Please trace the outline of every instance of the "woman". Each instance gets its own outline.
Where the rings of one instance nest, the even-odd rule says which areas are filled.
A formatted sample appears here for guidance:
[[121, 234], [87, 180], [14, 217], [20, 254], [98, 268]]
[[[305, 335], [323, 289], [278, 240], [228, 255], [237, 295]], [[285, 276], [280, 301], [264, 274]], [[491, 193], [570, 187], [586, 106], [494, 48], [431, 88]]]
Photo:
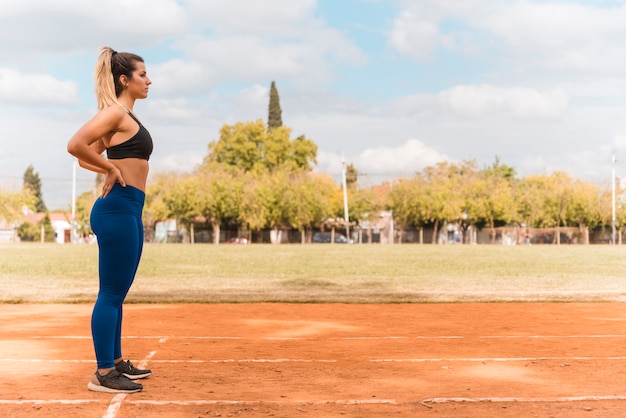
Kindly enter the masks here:
[[[102, 47], [95, 71], [96, 90], [99, 112], [81, 127], [68, 142], [67, 151], [77, 158], [81, 167], [105, 175], [101, 196], [94, 204], [90, 219], [92, 229], [97, 236], [99, 249], [99, 293], [92, 313], [91, 328], [98, 369], [88, 383], [88, 390], [110, 393], [131, 393], [141, 391], [144, 387], [133, 380], [151, 376], [151, 370], [136, 369], [130, 361], [123, 361], [121, 346], [122, 305], [135, 276], [143, 248], [143, 233], [142, 214], [148, 170], [148, 163], [153, 147], [151, 136], [133, 113], [135, 100], [147, 98], [150, 82], [143, 59], [135, 54], [115, 51], [109, 47]], [[107, 159], [102, 155], [106, 149]]]

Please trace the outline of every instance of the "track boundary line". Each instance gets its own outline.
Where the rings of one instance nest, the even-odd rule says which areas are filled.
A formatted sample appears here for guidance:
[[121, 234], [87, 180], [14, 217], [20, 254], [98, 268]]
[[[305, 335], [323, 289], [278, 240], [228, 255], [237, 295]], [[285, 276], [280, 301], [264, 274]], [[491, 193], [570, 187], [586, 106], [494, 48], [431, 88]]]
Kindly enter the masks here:
[[[357, 340], [396, 340], [419, 339], [468, 339], [472, 338], [483, 339], [590, 339], [613, 338], [620, 339], [626, 339], [626, 334], [617, 334], [595, 335], [591, 334], [589, 335], [505, 335], [467, 336], [452, 335], [432, 336], [423, 335], [411, 336], [365, 336], [343, 337], [335, 337], [323, 338], [320, 340], [341, 340], [346, 341]], [[181, 336], [169, 335], [167, 336], [124, 336], [123, 339], [156, 339], [160, 340], [177, 339], [202, 340], [256, 340], [279, 341], [316, 341], [321, 339], [319, 338], [289, 337], [267, 337], [253, 338], [237, 336]], [[30, 339], [91, 339], [91, 336], [64, 336], [31, 336]]]
[[461, 397], [439, 398], [431, 398], [421, 401], [422, 404], [426, 404], [430, 403], [434, 404], [455, 403], [477, 403], [484, 402], [503, 403], [520, 402], [533, 403], [531, 402], [542, 403], [569, 402], [592, 401], [603, 401], [626, 400], [626, 395], [610, 395], [606, 396], [582, 396], [560, 397], [533, 398], [513, 397], [489, 397], [469, 398]]
[[[498, 357], [458, 358], [398, 358], [394, 359], [388, 358], [363, 360], [366, 361], [384, 363], [401, 362], [412, 363], [433, 362], [441, 362], [445, 361], [454, 362], [505, 362], [528, 361], [562, 361], [566, 360], [575, 361], [594, 361], [598, 360], [617, 361], [626, 361], [626, 356], [610, 356], [606, 357], [592, 356], [556, 357], [520, 357], [502, 358]], [[339, 363], [339, 360], [331, 359], [299, 359], [278, 358], [274, 359], [209, 359], [177, 360], [150, 360], [154, 363], [247, 363]], [[18, 359], [6, 358], [0, 360], [0, 362], [46, 363], [91, 363], [95, 360], [70, 360], [54, 359]], [[140, 369], [147, 366], [142, 366], [147, 361], [145, 358], [139, 365]]]
[[[208, 400], [126, 400], [126, 403], [134, 405], [155, 405], [159, 406], [172, 405], [188, 406], [193, 405], [244, 405], [267, 404], [285, 405], [294, 404], [309, 404], [313, 405], [330, 404], [344, 405], [385, 404], [419, 403], [430, 408], [430, 404], [461, 403], [512, 403], [516, 402], [525, 403], [544, 403], [596, 401], [626, 401], [626, 395], [584, 395], [582, 396], [547, 397], [479, 397], [475, 398], [459, 397], [442, 397], [428, 398], [421, 401], [415, 401], [399, 402], [394, 399], [328, 399], [316, 400], [308, 399], [280, 400], [230, 400], [226, 399]], [[20, 405], [31, 404], [35, 405], [48, 404], [73, 404], [104, 403], [99, 400], [4, 400], [0, 400], [0, 405]], [[113, 399], [110, 404], [116, 408], [109, 408], [103, 418], [115, 417], [122, 403], [129, 394], [117, 394]]]
[[421, 358], [399, 359], [371, 359], [370, 362], [440, 362], [444, 361], [455, 362], [490, 362], [539, 361], [562, 360], [583, 361], [606, 360], [615, 361], [619, 360], [621, 361], [626, 360], [626, 356], [612, 357], [587, 357], [580, 356], [576, 357], [530, 357], [508, 358]]
[[[129, 395], [126, 393], [122, 393], [114, 396], [106, 410], [102, 418], [115, 418], [121, 406], [125, 399]], [[156, 351], [152, 351], [138, 364], [139, 368], [145, 368], [152, 357], [158, 352]]]

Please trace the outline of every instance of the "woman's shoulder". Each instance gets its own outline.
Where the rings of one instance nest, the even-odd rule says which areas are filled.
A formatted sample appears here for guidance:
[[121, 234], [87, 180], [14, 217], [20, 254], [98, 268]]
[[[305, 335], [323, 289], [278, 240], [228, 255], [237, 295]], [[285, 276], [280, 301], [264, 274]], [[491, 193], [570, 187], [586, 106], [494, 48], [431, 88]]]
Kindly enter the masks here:
[[112, 118], [116, 118], [120, 119], [124, 117], [127, 113], [121, 105], [113, 104], [114, 105], [109, 105], [103, 108], [98, 111], [98, 115], [102, 115], [103, 117]]
[[93, 119], [100, 122], [110, 126], [118, 126], [122, 121], [125, 115], [125, 111], [120, 106], [116, 105], [111, 105], [103, 108], [99, 110], [96, 114]]

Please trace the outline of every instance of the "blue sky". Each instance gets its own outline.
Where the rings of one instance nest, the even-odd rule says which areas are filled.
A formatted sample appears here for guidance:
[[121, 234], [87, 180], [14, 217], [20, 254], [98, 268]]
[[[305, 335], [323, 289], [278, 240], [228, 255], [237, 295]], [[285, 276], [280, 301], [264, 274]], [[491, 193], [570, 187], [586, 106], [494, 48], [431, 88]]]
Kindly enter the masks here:
[[[617, 154], [616, 175], [625, 177], [626, 142], [626, 1], [524, 0], [228, 0], [60, 0], [4, 0], [0, 18], [0, 188], [19, 188], [25, 169], [32, 163], [42, 179], [45, 202], [52, 209], [70, 207], [73, 159], [65, 151], [68, 138], [96, 111], [92, 74], [100, 46], [107, 45], [143, 56], [153, 82], [149, 99], [137, 103], [135, 110], [156, 141], [150, 171], [191, 171], [206, 155], [208, 143], [217, 140], [220, 127], [225, 123], [261, 119], [266, 121], [271, 80], [278, 84], [284, 124], [291, 128], [294, 137], [304, 134], [319, 145], [317, 170], [339, 178], [342, 155], [360, 171], [364, 185], [406, 177], [440, 161], [476, 160], [479, 166], [489, 165], [497, 158], [516, 169], [520, 176], [563, 170], [578, 178], [608, 186], [611, 173], [611, 154]], [[89, 189], [94, 174], [78, 169], [78, 193]]]

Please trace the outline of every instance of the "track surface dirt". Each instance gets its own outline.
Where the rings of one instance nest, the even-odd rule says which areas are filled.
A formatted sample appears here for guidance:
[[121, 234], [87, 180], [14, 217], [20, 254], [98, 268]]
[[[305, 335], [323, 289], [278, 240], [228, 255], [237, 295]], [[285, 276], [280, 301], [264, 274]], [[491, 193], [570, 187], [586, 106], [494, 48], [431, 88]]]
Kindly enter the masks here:
[[95, 369], [90, 331], [91, 305], [0, 305], [0, 415], [8, 417], [88, 418], [185, 417], [551, 417], [624, 417], [626, 406], [626, 303], [535, 303], [477, 304], [219, 304], [125, 305], [123, 348], [126, 359], [153, 370], [153, 376], [142, 381], [145, 391], [129, 395], [111, 395], [87, 391], [86, 384]]

